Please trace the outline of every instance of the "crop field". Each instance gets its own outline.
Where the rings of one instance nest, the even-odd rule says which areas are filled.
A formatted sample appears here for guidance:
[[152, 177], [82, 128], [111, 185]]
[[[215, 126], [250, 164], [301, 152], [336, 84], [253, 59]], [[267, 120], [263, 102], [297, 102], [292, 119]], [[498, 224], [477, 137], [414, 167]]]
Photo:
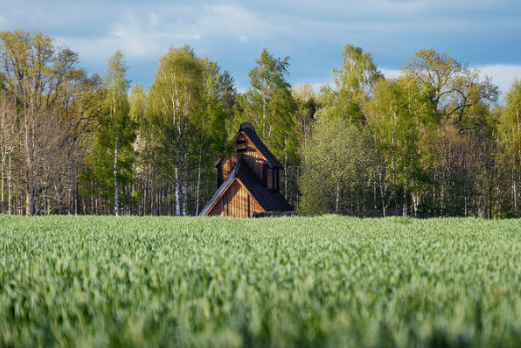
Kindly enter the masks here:
[[143, 217], [27, 217], [0, 216], [0, 347], [517, 347], [521, 346], [521, 222], [517, 220], [490, 221], [474, 219], [441, 219], [419, 220], [405, 218], [361, 219], [336, 216], [258, 219]]

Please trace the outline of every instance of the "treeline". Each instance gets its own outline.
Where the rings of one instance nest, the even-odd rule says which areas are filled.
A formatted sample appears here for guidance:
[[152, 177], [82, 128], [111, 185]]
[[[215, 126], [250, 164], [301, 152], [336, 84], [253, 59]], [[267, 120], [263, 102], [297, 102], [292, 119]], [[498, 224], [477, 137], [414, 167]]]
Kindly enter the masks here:
[[78, 55], [68, 49], [56, 47], [52, 38], [41, 33], [20, 30], [0, 32], [0, 147], [1, 159], [0, 212], [8, 214], [80, 214], [197, 215], [216, 189], [213, 165], [220, 156], [233, 151], [231, 140], [243, 121], [251, 122], [261, 138], [284, 166], [280, 190], [301, 214], [333, 213], [360, 216], [409, 215], [419, 217], [452, 216], [476, 216], [490, 218], [521, 217], [521, 82], [515, 80], [505, 97], [505, 105], [498, 105], [499, 91], [491, 82], [447, 54], [424, 48], [416, 52], [397, 78], [384, 78], [368, 53], [349, 44], [344, 48], [342, 64], [334, 70], [334, 86], [326, 86], [316, 93], [310, 85], [291, 86], [286, 79], [290, 67], [289, 58], [276, 58], [264, 49], [249, 73], [251, 84], [246, 93], [238, 94], [232, 77], [215, 62], [198, 56], [190, 46], [171, 48], [160, 59], [152, 85], [145, 89], [138, 84], [130, 88], [124, 55], [119, 51], [112, 56], [103, 75], [91, 75], [80, 67]]

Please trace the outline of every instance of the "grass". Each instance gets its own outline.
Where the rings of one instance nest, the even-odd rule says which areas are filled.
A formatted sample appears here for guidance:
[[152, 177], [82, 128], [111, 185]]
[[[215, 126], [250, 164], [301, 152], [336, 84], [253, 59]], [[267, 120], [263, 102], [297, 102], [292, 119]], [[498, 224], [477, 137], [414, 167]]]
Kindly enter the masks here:
[[418, 220], [406, 218], [360, 219], [335, 216], [260, 219], [141, 217], [27, 217], [0, 216], [0, 347], [389, 347], [518, 347], [521, 342], [521, 225], [519, 220], [440, 219]]

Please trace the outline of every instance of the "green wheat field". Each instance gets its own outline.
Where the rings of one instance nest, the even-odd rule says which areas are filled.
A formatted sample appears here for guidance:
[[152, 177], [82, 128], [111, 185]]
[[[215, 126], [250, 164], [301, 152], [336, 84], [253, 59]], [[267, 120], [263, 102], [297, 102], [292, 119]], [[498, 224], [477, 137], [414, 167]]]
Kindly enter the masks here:
[[336, 216], [250, 219], [182, 217], [88, 217], [56, 216], [35, 218], [0, 216], [0, 347], [521, 347], [521, 222], [517, 220], [492, 221], [460, 218], [417, 220], [408, 218], [362, 219]]

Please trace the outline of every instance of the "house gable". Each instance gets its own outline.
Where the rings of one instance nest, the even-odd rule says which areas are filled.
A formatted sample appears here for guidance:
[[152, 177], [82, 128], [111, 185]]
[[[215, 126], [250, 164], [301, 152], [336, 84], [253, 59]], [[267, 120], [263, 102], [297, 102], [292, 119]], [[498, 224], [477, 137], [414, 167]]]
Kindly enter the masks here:
[[210, 201], [200, 214], [202, 216], [226, 216], [249, 217], [255, 213], [270, 212], [275, 212], [284, 214], [294, 212], [291, 206], [279, 191], [279, 171], [282, 167], [273, 155], [267, 148], [257, 135], [252, 125], [244, 122], [234, 139], [236, 144], [235, 150], [230, 158], [223, 156], [218, 160], [214, 166], [217, 170], [217, 181], [218, 189]]

